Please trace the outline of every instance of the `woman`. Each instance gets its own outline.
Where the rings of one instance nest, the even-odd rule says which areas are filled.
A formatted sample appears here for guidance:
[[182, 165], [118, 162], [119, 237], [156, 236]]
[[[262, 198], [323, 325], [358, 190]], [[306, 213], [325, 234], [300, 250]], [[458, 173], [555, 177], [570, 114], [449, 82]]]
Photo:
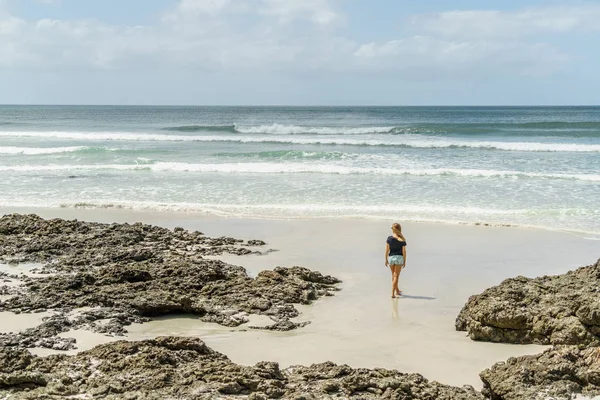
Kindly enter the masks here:
[[396, 295], [400, 296], [402, 292], [399, 289], [398, 283], [401, 270], [406, 266], [406, 240], [402, 233], [400, 224], [394, 223], [391, 228], [392, 230], [392, 235], [387, 238], [387, 241], [385, 255], [385, 265], [389, 267], [392, 273], [392, 298], [396, 298]]

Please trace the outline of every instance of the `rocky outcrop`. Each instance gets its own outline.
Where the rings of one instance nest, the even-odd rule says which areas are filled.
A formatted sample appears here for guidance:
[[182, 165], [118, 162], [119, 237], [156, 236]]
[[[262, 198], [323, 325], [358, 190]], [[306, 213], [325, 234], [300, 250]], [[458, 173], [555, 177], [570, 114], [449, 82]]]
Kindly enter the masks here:
[[482, 372], [480, 376], [484, 384], [483, 394], [489, 399], [494, 400], [547, 399], [562, 400], [573, 400], [577, 394], [592, 398], [600, 395], [600, 349], [596, 347], [581, 350], [576, 346], [557, 346], [541, 354], [512, 358], [505, 362], [498, 363], [491, 368]]
[[234, 364], [225, 356], [208, 348], [199, 338], [160, 337], [153, 340], [134, 342], [121, 341], [99, 346], [74, 356], [51, 356], [43, 358], [31, 356], [26, 350], [0, 348], [0, 366], [9, 365], [8, 369], [0, 374], [0, 398], [9, 394], [11, 399], [65, 398], [83, 395], [87, 398], [120, 399], [234, 399], [326, 399], [339, 398], [350, 399], [483, 400], [483, 396], [470, 387], [456, 388], [428, 381], [418, 374], [408, 374], [382, 369], [357, 369], [331, 363], [316, 364], [308, 367], [299, 366], [280, 371], [278, 363], [262, 362], [250, 367]]
[[240, 255], [259, 253], [247, 247], [260, 246], [266, 244], [259, 240], [244, 241], [228, 237], [210, 238], [199, 232], [190, 232], [181, 228], [169, 229], [140, 223], [108, 224], [58, 219], [47, 220], [35, 215], [9, 214], [0, 218], [0, 262], [8, 263], [39, 262], [47, 264], [38, 272], [85, 272], [96, 266], [104, 266], [117, 263], [152, 261], [162, 259], [166, 262], [184, 257], [196, 260], [208, 255], [219, 255], [225, 252]]
[[355, 369], [330, 362], [281, 370], [275, 362], [261, 362], [253, 366], [239, 366], [195, 338], [164, 337], [138, 342], [117, 341], [74, 355], [33, 356], [25, 347], [46, 347], [61, 350], [74, 348], [75, 340], [57, 334], [81, 328], [110, 335], [124, 335], [128, 324], [144, 322], [157, 315], [191, 313], [206, 321], [233, 327], [246, 323], [250, 314], [269, 315], [274, 324], [257, 329], [288, 330], [302, 325], [291, 320], [299, 314], [294, 304], [307, 304], [336, 290], [337, 279], [302, 267], [278, 268], [249, 277], [243, 268], [204, 257], [223, 253], [244, 254], [255, 252], [248, 247], [265, 245], [259, 239], [246, 242], [231, 238], [211, 238], [179, 228], [172, 230], [141, 224], [106, 224], [43, 219], [33, 215], [11, 215], [0, 218], [0, 263], [38, 262], [43, 264], [33, 275], [0, 274], [0, 310], [18, 312], [53, 311], [39, 326], [14, 334], [0, 334], [0, 399], [100, 398], [105, 399], [328, 399], [481, 400], [570, 399], [577, 394], [591, 397], [600, 395], [600, 351], [597, 346], [600, 340], [600, 262], [556, 277], [510, 279], [470, 299], [457, 318], [456, 329], [468, 331], [472, 339], [516, 343], [573, 344], [569, 346], [557, 346], [539, 355], [512, 358], [480, 373], [484, 386], [482, 394], [467, 386], [459, 388], [428, 381], [420, 375], [382, 369]]
[[541, 277], [533, 279], [519, 277], [505, 280], [499, 285], [486, 290], [482, 293], [471, 297], [456, 319], [456, 330], [467, 331], [470, 338], [474, 340], [510, 343], [560, 344], [586, 346], [600, 346], [600, 259], [596, 264], [580, 268], [562, 275]]
[[246, 323], [250, 314], [268, 315], [275, 323], [267, 329], [288, 330], [300, 326], [289, 319], [300, 315], [293, 304], [307, 304], [336, 290], [337, 279], [301, 267], [281, 268], [260, 272], [256, 278], [249, 277], [243, 268], [202, 256], [224, 253], [245, 254], [254, 252], [241, 245], [265, 245], [262, 241], [254, 240], [247, 243], [231, 238], [209, 238], [198, 232], [189, 232], [179, 227], [173, 230], [142, 224], [105, 224], [57, 219], [45, 220], [34, 215], [10, 215], [0, 218], [0, 262], [38, 262], [44, 264], [37, 271], [40, 275], [18, 277], [22, 284], [16, 291], [14, 285], [3, 290], [0, 281], [0, 293], [10, 293], [10, 297], [0, 303], [0, 311], [33, 312], [52, 310], [57, 314], [48, 318], [38, 327], [14, 334], [0, 334], [0, 345], [30, 347], [37, 346], [64, 349], [73, 348], [74, 340], [56, 337], [58, 333], [79, 328], [119, 336], [126, 332], [124, 327], [134, 322], [145, 322], [149, 317], [184, 313], [195, 314], [205, 321], [232, 327]]
[[600, 340], [600, 259], [596, 264], [580, 268], [559, 276], [548, 276], [532, 279], [521, 277], [505, 280], [499, 285], [486, 290], [482, 294], [471, 297], [458, 316], [455, 329], [468, 332], [470, 339], [495, 342], [553, 344], [554, 347], [538, 355], [512, 358], [505, 362], [498, 363], [480, 374], [484, 387], [482, 394], [492, 400], [550, 399], [561, 400], [571, 400], [580, 395], [590, 398], [600, 395]]
[[19, 399], [97, 398], [110, 399], [228, 399], [374, 399], [451, 400], [529, 400], [536, 399], [573, 400], [577, 394], [592, 398], [600, 395], [600, 350], [596, 348], [580, 349], [575, 346], [558, 346], [539, 355], [512, 358], [480, 373], [484, 386], [481, 393], [468, 386], [457, 388], [429, 381], [418, 374], [408, 374], [386, 369], [357, 369], [328, 362], [306, 366], [295, 366], [281, 370], [275, 362], [260, 362], [253, 366], [241, 366], [233, 363], [225, 356], [210, 349], [199, 338], [159, 337], [155, 339], [136, 342], [121, 341], [99, 346], [73, 356], [59, 355], [37, 358], [24, 349], [6, 347], [0, 348], [0, 398]]

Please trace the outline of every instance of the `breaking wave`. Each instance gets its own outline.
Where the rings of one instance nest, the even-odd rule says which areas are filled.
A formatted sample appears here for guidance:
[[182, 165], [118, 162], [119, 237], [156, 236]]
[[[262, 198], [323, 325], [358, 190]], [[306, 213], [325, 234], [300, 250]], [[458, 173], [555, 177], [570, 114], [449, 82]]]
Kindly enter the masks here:
[[460, 123], [446, 124], [442, 123], [426, 124], [410, 124], [394, 126], [318, 126], [283, 124], [277, 123], [258, 125], [244, 125], [240, 124], [222, 125], [189, 125], [166, 127], [160, 130], [178, 132], [198, 132], [285, 135], [350, 135], [373, 134], [458, 134], [471, 135], [497, 133], [508, 135], [521, 134], [548, 136], [557, 136], [600, 137], [600, 122], [567, 122], [543, 121], [541, 122], [515, 123]]
[[600, 144], [559, 143], [487, 141], [462, 140], [458, 138], [434, 138], [417, 135], [404, 137], [392, 135], [372, 137], [361, 137], [349, 138], [341, 136], [329, 137], [297, 137], [283, 136], [279, 137], [272, 135], [254, 136], [250, 135], [244, 136], [227, 136], [207, 135], [203, 136], [187, 135], [169, 135], [142, 133], [105, 132], [0, 132], [0, 137], [13, 137], [50, 138], [89, 141], [164, 141], [215, 142], [281, 144], [364, 146], [402, 147], [409, 148], [466, 148], [513, 151], [534, 152], [600, 152]]
[[70, 146], [68, 147], [63, 147], [41, 148], [19, 147], [0, 147], [0, 154], [19, 155], [42, 155], [46, 154], [69, 153], [76, 152], [84, 150], [90, 149], [90, 147], [82, 146]]
[[405, 169], [373, 167], [350, 167], [341, 165], [327, 164], [292, 163], [266, 163], [262, 162], [250, 163], [235, 163], [201, 164], [170, 162], [157, 162], [155, 163], [122, 164], [72, 165], [26, 165], [0, 166], [0, 171], [27, 172], [88, 170], [119, 170], [165, 172], [229, 173], [266, 174], [292, 174], [305, 173], [351, 175], [400, 175], [423, 176], [447, 176], [485, 178], [504, 178], [509, 179], [526, 178], [575, 180], [593, 182], [600, 182], [600, 174], [573, 174], [537, 173], [514, 171], [438, 168], [440, 169]]

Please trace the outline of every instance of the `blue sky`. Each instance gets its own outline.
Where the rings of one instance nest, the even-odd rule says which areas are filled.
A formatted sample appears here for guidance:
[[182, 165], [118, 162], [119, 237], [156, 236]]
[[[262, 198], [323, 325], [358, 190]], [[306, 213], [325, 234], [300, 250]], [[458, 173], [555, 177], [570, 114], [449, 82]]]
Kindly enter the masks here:
[[600, 1], [495, 1], [309, 0], [0, 0], [0, 104], [264, 104], [316, 105], [529, 105], [600, 104]]

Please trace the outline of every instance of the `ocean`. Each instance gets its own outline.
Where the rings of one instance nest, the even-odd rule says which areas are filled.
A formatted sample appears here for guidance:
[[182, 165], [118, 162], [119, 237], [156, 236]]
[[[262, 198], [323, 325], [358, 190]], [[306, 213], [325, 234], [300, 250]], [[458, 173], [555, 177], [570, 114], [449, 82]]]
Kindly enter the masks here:
[[219, 215], [274, 218], [327, 217], [383, 218], [392, 221], [428, 221], [456, 223], [525, 226], [568, 231], [591, 238], [600, 238], [600, 107], [154, 107], [120, 106], [0, 106], [0, 207], [58, 207], [121, 208], [205, 212]]

